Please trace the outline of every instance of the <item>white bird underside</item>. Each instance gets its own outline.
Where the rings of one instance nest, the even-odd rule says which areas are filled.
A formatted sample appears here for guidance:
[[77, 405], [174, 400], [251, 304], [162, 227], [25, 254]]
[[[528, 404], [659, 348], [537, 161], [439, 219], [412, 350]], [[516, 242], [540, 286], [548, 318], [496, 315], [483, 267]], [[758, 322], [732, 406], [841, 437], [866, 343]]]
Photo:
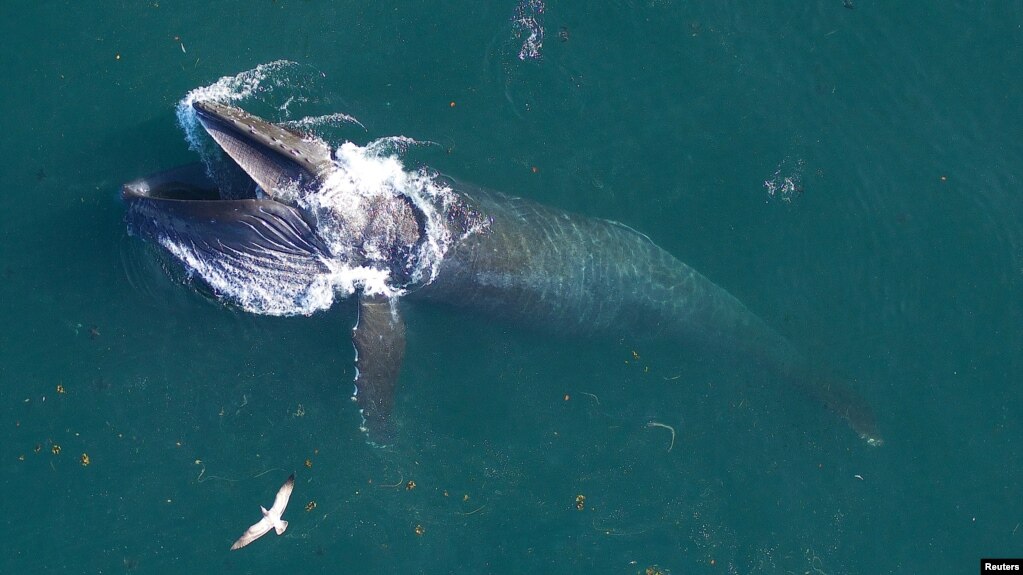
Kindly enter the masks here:
[[231, 547], [231, 550], [239, 549], [249, 544], [264, 535], [273, 528], [279, 536], [287, 529], [288, 522], [281, 519], [289, 500], [294, 487], [294, 474], [292, 474], [279, 490], [272, 506], [269, 510], [261, 507], [264, 516], [261, 520], [248, 528]]

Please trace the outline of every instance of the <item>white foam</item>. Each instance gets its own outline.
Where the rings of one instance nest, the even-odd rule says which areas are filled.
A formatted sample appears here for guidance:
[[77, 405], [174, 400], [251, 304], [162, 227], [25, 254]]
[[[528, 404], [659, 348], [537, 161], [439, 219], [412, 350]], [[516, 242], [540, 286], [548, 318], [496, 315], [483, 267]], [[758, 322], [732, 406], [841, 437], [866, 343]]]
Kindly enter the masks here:
[[406, 154], [409, 150], [416, 147], [434, 146], [439, 148], [440, 144], [430, 141], [421, 141], [405, 136], [389, 136], [376, 139], [365, 146], [368, 154], [375, 156], [398, 156]]
[[335, 169], [326, 176], [322, 188], [300, 200], [300, 205], [316, 219], [317, 229], [335, 256], [351, 259], [355, 248], [369, 261], [382, 262], [388, 253], [387, 247], [361, 242], [352, 235], [368, 226], [373, 204], [400, 196], [407, 197], [425, 217], [426, 236], [419, 250], [413, 257], [415, 265], [411, 273], [412, 281], [433, 281], [439, 264], [451, 243], [451, 238], [443, 219], [447, 207], [454, 197], [450, 189], [439, 185], [433, 177], [421, 172], [407, 172], [396, 156], [378, 153], [386, 148], [375, 142], [363, 147], [347, 141], [335, 151]]
[[390, 285], [388, 272], [381, 269], [363, 266], [354, 267], [336, 266], [329, 279], [334, 287], [334, 292], [344, 296], [353, 295], [357, 290], [369, 295], [376, 295], [385, 296], [389, 298], [404, 295], [403, 291]]
[[[367, 156], [364, 149], [349, 142], [342, 145], [335, 153], [335, 169], [325, 176], [321, 189], [298, 200], [300, 207], [315, 218], [318, 231], [333, 255], [350, 261], [359, 257], [353, 250], [363, 251], [364, 247], [379, 252], [374, 246], [363, 246], [360, 232], [368, 226], [373, 204], [393, 197], [397, 190], [404, 187], [403, 179], [404, 173], [396, 159], [391, 158], [381, 161]], [[372, 259], [374, 254], [366, 254]]]
[[521, 0], [517, 6], [513, 20], [513, 30], [517, 37], [528, 34], [521, 47], [518, 56], [521, 61], [539, 61], [542, 57], [542, 52], [544, 37], [544, 30], [543, 17], [546, 8], [542, 0]]
[[284, 126], [301, 129], [306, 128], [317, 128], [323, 126], [343, 127], [347, 125], [356, 125], [366, 131], [366, 128], [358, 119], [350, 115], [339, 112], [325, 115], [305, 117], [300, 119], [283, 122]]

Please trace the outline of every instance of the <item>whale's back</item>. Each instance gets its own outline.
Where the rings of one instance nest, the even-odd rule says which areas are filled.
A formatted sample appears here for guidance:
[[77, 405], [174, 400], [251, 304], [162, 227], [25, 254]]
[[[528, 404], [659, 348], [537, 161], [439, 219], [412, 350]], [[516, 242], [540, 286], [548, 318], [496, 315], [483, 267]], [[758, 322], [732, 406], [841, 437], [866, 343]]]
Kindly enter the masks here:
[[468, 235], [449, 249], [433, 282], [412, 293], [412, 297], [438, 301], [565, 334], [605, 334], [661, 338], [746, 348], [783, 347], [788, 354], [789, 345], [732, 295], [631, 228], [615, 222], [571, 214], [535, 202], [482, 190], [460, 189], [460, 197], [490, 220], [485, 230]]

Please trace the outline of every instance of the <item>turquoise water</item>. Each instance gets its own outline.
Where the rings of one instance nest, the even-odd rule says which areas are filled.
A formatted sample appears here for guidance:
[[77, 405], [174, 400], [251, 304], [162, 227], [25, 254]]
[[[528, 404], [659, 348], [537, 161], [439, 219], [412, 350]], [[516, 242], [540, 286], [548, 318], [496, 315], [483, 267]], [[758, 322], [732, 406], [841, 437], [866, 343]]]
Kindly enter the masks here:
[[[4, 504], [2, 572], [173, 573], [185, 572], [612, 573], [827, 573], [974, 572], [979, 557], [1023, 555], [1021, 414], [1023, 237], [1020, 173], [1023, 168], [1023, 11], [1015, 4], [897, 6], [859, 0], [751, 7], [743, 3], [618, 2], [596, 10], [557, 3], [326, 3], [279, 1], [220, 4], [157, 2], [90, 7], [53, 3], [11, 8], [2, 25], [5, 124], [0, 149], [7, 193], [0, 217], [0, 417]], [[317, 71], [305, 88], [317, 113], [344, 112], [367, 128], [346, 132], [363, 141], [395, 134], [440, 144], [418, 151], [417, 160], [465, 180], [636, 228], [734, 294], [803, 349], [849, 375], [874, 406], [887, 444], [871, 449], [814, 404], [769, 382], [749, 366], [710, 361], [666, 344], [561, 338], [422, 305], [408, 311], [409, 344], [396, 411], [400, 441], [388, 450], [366, 446], [351, 395], [351, 302], [308, 318], [263, 318], [227, 309], [171, 282], [126, 233], [118, 193], [123, 181], [195, 160], [176, 123], [174, 106], [188, 91], [280, 58]], [[286, 532], [231, 553], [227, 549], [292, 470], [298, 474]], [[523, 49], [537, 27], [545, 31], [537, 55]]]

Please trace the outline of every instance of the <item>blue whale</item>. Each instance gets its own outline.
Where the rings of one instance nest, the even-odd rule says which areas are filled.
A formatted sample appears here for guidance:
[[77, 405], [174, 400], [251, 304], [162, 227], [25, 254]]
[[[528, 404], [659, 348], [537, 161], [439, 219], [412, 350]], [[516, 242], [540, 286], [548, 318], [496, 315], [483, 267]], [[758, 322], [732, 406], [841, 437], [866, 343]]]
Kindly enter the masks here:
[[571, 214], [533, 202], [461, 183], [431, 171], [405, 172], [394, 158], [375, 157], [351, 143], [334, 150], [321, 139], [260, 118], [241, 109], [213, 101], [193, 102], [195, 116], [228, 160], [219, 174], [198, 164], [135, 180], [122, 187], [129, 232], [154, 244], [185, 267], [189, 277], [213, 295], [255, 313], [282, 315], [307, 314], [330, 307], [336, 295], [358, 297], [359, 317], [353, 332], [357, 368], [355, 397], [371, 442], [391, 442], [394, 396], [405, 351], [405, 326], [402, 310], [408, 301], [433, 302], [463, 308], [475, 315], [506, 319], [569, 334], [619, 334], [642, 335], [726, 352], [752, 362], [825, 405], [872, 446], [881, 442], [870, 407], [851, 388], [808, 360], [736, 298], [634, 230], [616, 222]]

